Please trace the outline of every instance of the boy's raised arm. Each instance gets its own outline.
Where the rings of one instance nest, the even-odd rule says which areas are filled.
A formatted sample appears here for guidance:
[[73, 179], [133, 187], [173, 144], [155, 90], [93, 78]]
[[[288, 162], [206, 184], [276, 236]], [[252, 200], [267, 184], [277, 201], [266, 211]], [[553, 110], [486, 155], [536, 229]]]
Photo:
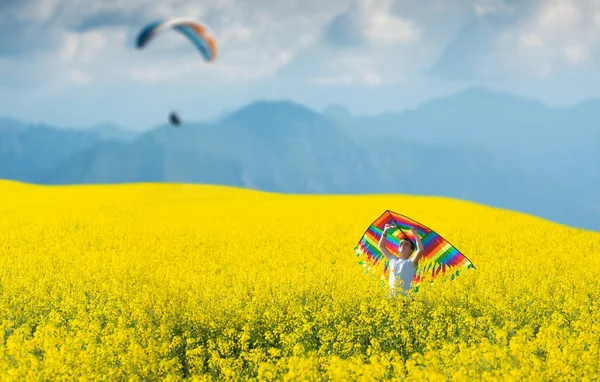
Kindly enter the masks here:
[[410, 229], [415, 238], [416, 244], [416, 250], [415, 254], [411, 257], [411, 260], [415, 266], [415, 267], [418, 266], [419, 261], [421, 258], [424, 252], [424, 247], [417, 230], [414, 227]]
[[383, 230], [383, 232], [378, 244], [378, 246], [380, 250], [388, 260], [388, 261], [392, 261], [391, 260], [396, 257], [386, 248], [385, 243], [385, 238], [389, 229], [393, 226], [386, 224]]

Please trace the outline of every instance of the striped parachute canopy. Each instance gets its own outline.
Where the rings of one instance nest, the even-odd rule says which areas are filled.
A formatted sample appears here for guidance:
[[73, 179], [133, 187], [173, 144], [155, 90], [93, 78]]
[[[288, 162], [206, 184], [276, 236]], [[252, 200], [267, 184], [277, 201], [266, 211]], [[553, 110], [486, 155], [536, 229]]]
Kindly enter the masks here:
[[180, 18], [171, 18], [169, 19], [155, 21], [142, 28], [137, 37], [136, 42], [136, 47], [140, 49], [145, 47], [155, 36], [164, 31], [173, 29], [179, 32], [188, 38], [202, 54], [206, 61], [211, 62], [216, 58], [217, 52], [217, 44], [215, 38], [206, 25], [194, 19]]
[[374, 277], [378, 274], [384, 287], [389, 277], [389, 262], [378, 248], [378, 244], [384, 227], [388, 224], [396, 227], [389, 230], [386, 239], [386, 246], [393, 254], [398, 252], [399, 243], [403, 239], [410, 239], [416, 244], [411, 228], [415, 227], [424, 246], [424, 252], [413, 279], [413, 285], [417, 285], [427, 278], [434, 278], [439, 275], [450, 275], [452, 279], [459, 274], [461, 270], [475, 267], [461, 252], [433, 230], [403, 215], [387, 210], [369, 226], [355, 248], [356, 257], [359, 258], [359, 264], [365, 268], [365, 273], [370, 274]]

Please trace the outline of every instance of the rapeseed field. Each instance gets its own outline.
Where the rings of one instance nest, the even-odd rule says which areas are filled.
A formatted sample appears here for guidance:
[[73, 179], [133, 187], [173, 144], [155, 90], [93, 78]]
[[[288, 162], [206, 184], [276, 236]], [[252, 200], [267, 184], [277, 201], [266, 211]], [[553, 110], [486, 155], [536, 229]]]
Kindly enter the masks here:
[[[600, 375], [600, 235], [522, 214], [444, 198], [408, 196], [308, 196], [275, 194], [213, 186], [150, 184], [101, 186], [47, 187], [0, 181], [0, 379], [5, 380], [329, 380], [333, 381], [416, 380], [598, 380]], [[387, 298], [387, 292], [358, 265], [353, 249], [369, 224], [388, 208], [430, 226], [462, 251], [478, 267], [454, 279], [423, 284], [416, 293]]]

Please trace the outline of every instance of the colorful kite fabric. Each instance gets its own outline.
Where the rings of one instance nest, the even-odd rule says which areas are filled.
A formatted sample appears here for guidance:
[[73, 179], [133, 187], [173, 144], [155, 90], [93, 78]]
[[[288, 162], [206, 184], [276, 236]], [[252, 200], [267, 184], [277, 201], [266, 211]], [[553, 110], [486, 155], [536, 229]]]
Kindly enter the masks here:
[[474, 268], [473, 264], [461, 252], [433, 230], [403, 215], [387, 210], [376, 220], [371, 224], [355, 248], [355, 252], [360, 264], [366, 269], [366, 274], [370, 273], [374, 276], [379, 273], [384, 286], [389, 277], [389, 262], [378, 248], [378, 244], [384, 227], [388, 224], [396, 227], [389, 230], [386, 239], [386, 247], [394, 254], [398, 252], [400, 240], [407, 238], [411, 240], [416, 244], [411, 228], [415, 227], [424, 246], [424, 252], [413, 279], [413, 284], [417, 285], [429, 275], [432, 279], [441, 274], [454, 276], [459, 274], [460, 270]]

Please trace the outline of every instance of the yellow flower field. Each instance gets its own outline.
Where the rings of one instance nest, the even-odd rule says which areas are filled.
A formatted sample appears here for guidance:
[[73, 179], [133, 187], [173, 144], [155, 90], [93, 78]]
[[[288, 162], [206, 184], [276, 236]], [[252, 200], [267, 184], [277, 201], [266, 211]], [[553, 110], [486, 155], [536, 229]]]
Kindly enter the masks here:
[[[46, 187], [0, 181], [0, 371], [1, 380], [250, 380], [468, 380], [597, 380], [600, 374], [600, 235], [521, 214], [445, 198], [406, 196], [305, 196], [272, 194], [214, 186], [170, 185], [137, 185]], [[387, 209], [406, 215], [432, 228], [460, 249], [478, 267], [454, 279], [422, 285], [418, 292], [392, 298], [358, 265], [353, 249], [369, 224]]]

